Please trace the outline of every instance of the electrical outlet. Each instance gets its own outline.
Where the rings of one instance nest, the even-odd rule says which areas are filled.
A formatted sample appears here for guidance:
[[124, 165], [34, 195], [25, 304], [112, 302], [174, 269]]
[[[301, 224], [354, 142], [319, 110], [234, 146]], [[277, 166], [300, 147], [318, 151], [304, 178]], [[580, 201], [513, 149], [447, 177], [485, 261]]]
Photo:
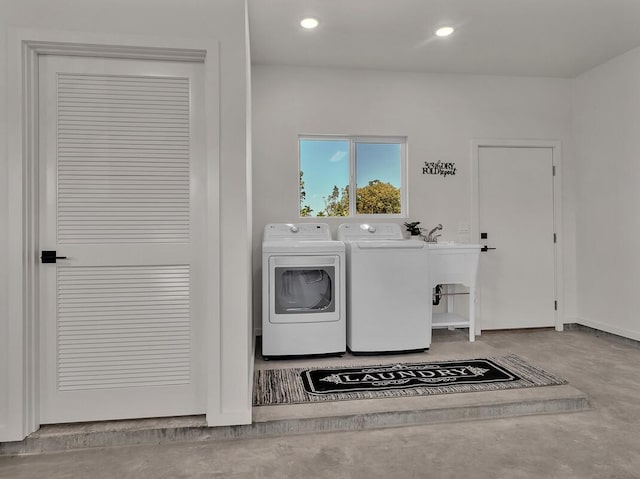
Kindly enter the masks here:
[[458, 242], [462, 243], [466, 243], [470, 242], [470, 224], [467, 222], [459, 222], [458, 225]]

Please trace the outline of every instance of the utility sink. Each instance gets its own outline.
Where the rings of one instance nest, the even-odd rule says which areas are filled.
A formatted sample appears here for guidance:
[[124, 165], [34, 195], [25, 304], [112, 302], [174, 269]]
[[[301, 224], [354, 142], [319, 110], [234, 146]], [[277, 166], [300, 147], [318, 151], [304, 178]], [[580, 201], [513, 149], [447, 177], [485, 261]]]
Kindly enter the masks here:
[[444, 242], [432, 243], [427, 243], [429, 249], [434, 249], [438, 250], [445, 249], [451, 249], [455, 250], [460, 249], [479, 249], [484, 246], [479, 244], [459, 243], [451, 241], [442, 241]]
[[[469, 340], [474, 342], [476, 333], [475, 322], [476, 281], [480, 252], [483, 245], [451, 242], [442, 242], [438, 243], [428, 243], [429, 267], [429, 276], [432, 289], [437, 285], [444, 285], [444, 290], [447, 295], [447, 313], [434, 313], [432, 317], [432, 327], [446, 327], [450, 328], [469, 327]], [[461, 317], [453, 312], [454, 303], [449, 288], [457, 284], [469, 287], [469, 311], [468, 318]]]
[[429, 265], [432, 288], [438, 284], [455, 283], [462, 284], [469, 287], [475, 286], [480, 252], [482, 245], [478, 244], [459, 243], [451, 242], [441, 242], [439, 243], [428, 243], [430, 266]]

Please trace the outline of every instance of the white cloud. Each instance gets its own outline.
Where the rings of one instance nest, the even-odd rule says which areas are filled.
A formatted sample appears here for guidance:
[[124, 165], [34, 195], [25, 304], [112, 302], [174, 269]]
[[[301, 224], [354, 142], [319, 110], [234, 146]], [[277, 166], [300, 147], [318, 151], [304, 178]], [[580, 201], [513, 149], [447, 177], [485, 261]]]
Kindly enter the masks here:
[[333, 156], [328, 160], [331, 162], [338, 162], [342, 160], [347, 156], [347, 152], [345, 151], [336, 151]]

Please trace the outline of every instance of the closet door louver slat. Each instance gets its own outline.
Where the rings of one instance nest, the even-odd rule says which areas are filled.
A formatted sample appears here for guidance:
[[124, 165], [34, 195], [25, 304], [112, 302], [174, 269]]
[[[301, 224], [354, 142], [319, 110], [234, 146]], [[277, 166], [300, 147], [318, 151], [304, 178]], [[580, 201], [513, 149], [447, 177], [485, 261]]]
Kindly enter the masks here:
[[190, 189], [189, 152], [189, 111], [190, 103], [189, 80], [184, 78], [58, 73], [57, 100], [58, 216], [57, 235], [60, 244], [97, 243], [144, 243], [148, 242], [185, 243], [189, 241], [189, 197]]
[[58, 267], [57, 277], [58, 289], [57, 298], [58, 390], [62, 391], [189, 384], [190, 380], [191, 330], [190, 319], [189, 266], [145, 266], [141, 267]]

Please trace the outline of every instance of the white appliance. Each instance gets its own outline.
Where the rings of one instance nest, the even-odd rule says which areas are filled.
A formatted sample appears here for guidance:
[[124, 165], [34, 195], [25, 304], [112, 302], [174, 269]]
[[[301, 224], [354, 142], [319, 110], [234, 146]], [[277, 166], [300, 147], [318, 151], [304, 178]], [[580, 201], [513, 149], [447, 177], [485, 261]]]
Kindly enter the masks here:
[[345, 242], [347, 259], [347, 346], [353, 353], [364, 353], [424, 350], [430, 348], [431, 338], [432, 295], [429, 280], [427, 243], [413, 239], [404, 239], [400, 225], [393, 223], [369, 223], [365, 224], [341, 224], [338, 229], [337, 239]]
[[302, 223], [298, 224], [269, 224], [265, 227], [262, 249], [263, 253], [262, 272], [263, 279], [262, 352], [264, 357], [325, 354], [342, 354], [346, 351], [345, 246], [341, 241], [332, 241], [329, 226], [322, 223]]

